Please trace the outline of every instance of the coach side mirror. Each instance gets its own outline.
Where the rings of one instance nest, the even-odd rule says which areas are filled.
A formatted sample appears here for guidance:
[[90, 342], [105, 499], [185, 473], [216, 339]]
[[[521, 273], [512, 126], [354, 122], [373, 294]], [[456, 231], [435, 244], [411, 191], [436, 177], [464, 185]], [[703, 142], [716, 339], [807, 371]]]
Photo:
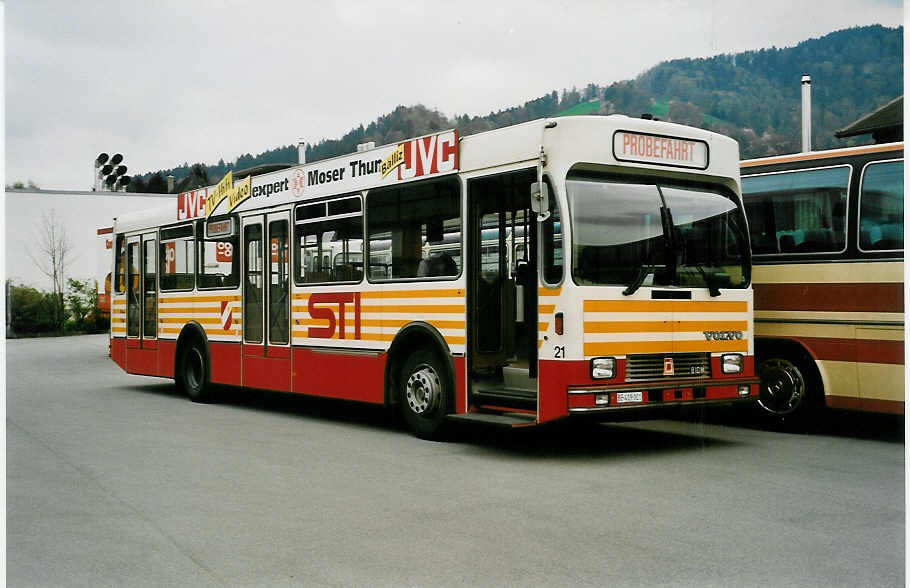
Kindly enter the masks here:
[[543, 182], [535, 182], [531, 184], [530, 192], [531, 200], [531, 209], [538, 214], [538, 221], [541, 222], [545, 220], [550, 216], [549, 211], [549, 197], [547, 184]]

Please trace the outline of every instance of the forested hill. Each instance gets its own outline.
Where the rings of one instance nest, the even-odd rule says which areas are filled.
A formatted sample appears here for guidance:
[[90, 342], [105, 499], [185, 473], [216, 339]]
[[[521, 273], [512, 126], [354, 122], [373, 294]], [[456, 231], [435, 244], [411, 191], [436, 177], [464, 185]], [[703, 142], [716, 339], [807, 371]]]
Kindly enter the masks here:
[[[703, 127], [730, 135], [740, 142], [743, 159], [798, 151], [800, 147], [800, 77], [807, 72], [812, 76], [813, 149], [822, 149], [851, 144], [833, 137], [834, 132], [903, 93], [903, 28], [888, 28], [876, 25], [842, 30], [786, 48], [772, 48], [700, 59], [677, 59], [654, 66], [634, 79], [603, 86], [593, 82], [583, 88], [550, 92], [523, 104], [483, 116], [458, 115], [453, 119], [421, 105], [398, 108], [364, 127], [360, 125], [338, 139], [327, 139], [306, 146], [307, 162], [353, 152], [359, 142], [374, 141], [379, 145], [448, 128], [456, 128], [464, 135], [544, 117], [620, 113], [635, 116], [649, 112], [661, 119]], [[165, 191], [163, 177], [172, 173], [177, 180], [176, 191], [214, 183], [230, 169], [242, 169], [266, 163], [296, 163], [297, 147], [289, 144], [254, 156], [246, 154], [232, 162], [219, 161], [216, 165], [187, 165], [134, 177], [130, 191]]]

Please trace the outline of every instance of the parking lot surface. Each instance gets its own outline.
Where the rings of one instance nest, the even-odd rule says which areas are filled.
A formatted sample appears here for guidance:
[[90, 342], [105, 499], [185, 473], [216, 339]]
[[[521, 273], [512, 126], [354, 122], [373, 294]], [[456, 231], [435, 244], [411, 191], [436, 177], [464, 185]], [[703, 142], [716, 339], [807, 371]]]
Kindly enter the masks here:
[[224, 391], [218, 404], [193, 404], [178, 394], [171, 381], [127, 375], [108, 359], [106, 336], [7, 341], [7, 581], [10, 586], [899, 586], [905, 585], [904, 421], [856, 415], [836, 415], [814, 432], [796, 434], [764, 430], [740, 415], [722, 411], [685, 413], [675, 420], [508, 431], [459, 427], [446, 442], [426, 442], [409, 435], [383, 408], [257, 392]]

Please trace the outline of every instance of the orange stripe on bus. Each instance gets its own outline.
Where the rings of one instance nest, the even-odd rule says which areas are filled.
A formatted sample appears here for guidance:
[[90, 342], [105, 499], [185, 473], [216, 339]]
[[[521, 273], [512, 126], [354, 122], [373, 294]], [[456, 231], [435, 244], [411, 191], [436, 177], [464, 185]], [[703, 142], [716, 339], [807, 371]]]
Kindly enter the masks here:
[[638, 353], [669, 353], [692, 352], [711, 352], [748, 351], [748, 341], [743, 340], [701, 341], [696, 340], [692, 341], [650, 341], [604, 342], [590, 342], [584, 344], [584, 356], [623, 355]]
[[465, 293], [463, 289], [451, 289], [429, 290], [425, 289], [423, 290], [403, 290], [371, 291], [361, 292], [361, 299], [395, 299], [424, 298], [453, 298], [464, 297]]
[[540, 287], [538, 289], [538, 296], [543, 297], [553, 297], [561, 295], [561, 288], [554, 288], [556, 289]]
[[199, 302], [207, 302], [240, 301], [242, 296], [236, 295], [234, 296], [186, 296], [172, 297], [160, 296], [160, 302], [188, 303]]
[[437, 314], [465, 314], [465, 305], [385, 305], [381, 306], [371, 305], [363, 305], [361, 308], [361, 313], [373, 313], [396, 314], [407, 313], [418, 314], [422, 313]]
[[539, 304], [538, 309], [539, 314], [548, 314], [552, 313], [555, 309], [555, 305], [540, 305]]
[[680, 332], [688, 332], [708, 330], [717, 331], [746, 331], [748, 327], [747, 321], [585, 321], [584, 326], [584, 333], [629, 333], [673, 331]]
[[748, 303], [744, 301], [688, 301], [634, 300], [629, 301], [619, 300], [584, 300], [584, 312], [740, 312], [745, 313], [748, 309]]
[[[361, 340], [366, 341], [377, 341], [388, 342], [394, 339], [397, 333], [362, 333], [360, 338], [356, 339], [347, 336], [342, 340], [349, 341]], [[293, 329], [292, 334], [295, 339], [326, 340], [340, 340], [337, 332], [330, 338], [320, 338], [308, 337], [306, 331], [302, 329]], [[446, 343], [450, 345], [462, 345], [466, 343], [466, 338], [458, 336], [443, 336]]]

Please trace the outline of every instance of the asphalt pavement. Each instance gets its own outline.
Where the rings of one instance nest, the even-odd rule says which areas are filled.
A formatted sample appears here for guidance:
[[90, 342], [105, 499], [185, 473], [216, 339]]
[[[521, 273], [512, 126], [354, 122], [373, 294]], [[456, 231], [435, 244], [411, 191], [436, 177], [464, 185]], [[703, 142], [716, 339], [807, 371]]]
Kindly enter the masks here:
[[811, 434], [768, 431], [733, 413], [694, 411], [678, 419], [606, 425], [578, 425], [512, 432], [460, 426], [445, 443], [415, 439], [383, 408], [286, 395], [224, 390], [218, 404], [193, 404], [178, 394], [172, 381], [124, 374], [107, 356], [106, 336], [7, 340], [7, 580], [9, 586], [899, 586], [905, 585], [904, 421], [843, 414]]

